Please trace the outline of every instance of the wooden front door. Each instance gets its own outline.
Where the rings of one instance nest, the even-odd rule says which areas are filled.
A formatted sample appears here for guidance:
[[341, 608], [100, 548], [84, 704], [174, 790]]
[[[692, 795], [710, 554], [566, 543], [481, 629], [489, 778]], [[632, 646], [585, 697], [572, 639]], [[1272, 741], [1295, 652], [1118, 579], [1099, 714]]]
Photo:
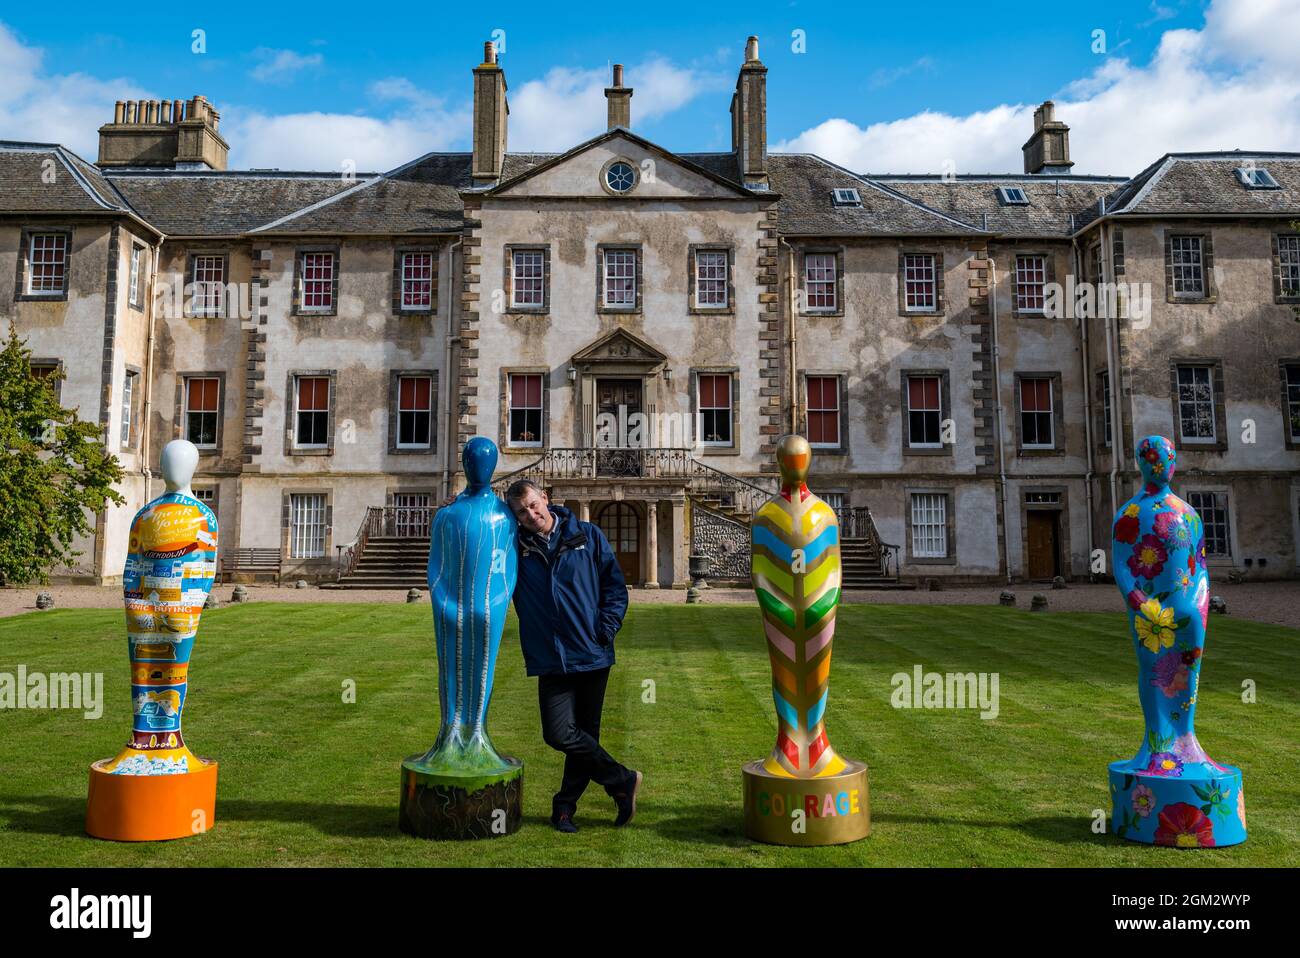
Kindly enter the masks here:
[[1059, 568], [1058, 533], [1059, 515], [1058, 511], [1036, 510], [1027, 512], [1028, 529], [1028, 578], [1033, 580], [1050, 579], [1060, 574]]
[[602, 378], [596, 380], [595, 443], [597, 447], [597, 475], [614, 477], [621, 476], [635, 477], [641, 474], [639, 452], [625, 452], [629, 447], [629, 433], [632, 427], [630, 420], [632, 415], [642, 411], [642, 381], [638, 379], [612, 379]]
[[631, 585], [639, 580], [639, 517], [634, 507], [625, 502], [616, 502], [608, 505], [601, 510], [597, 518], [597, 524], [610, 543], [626, 582]]

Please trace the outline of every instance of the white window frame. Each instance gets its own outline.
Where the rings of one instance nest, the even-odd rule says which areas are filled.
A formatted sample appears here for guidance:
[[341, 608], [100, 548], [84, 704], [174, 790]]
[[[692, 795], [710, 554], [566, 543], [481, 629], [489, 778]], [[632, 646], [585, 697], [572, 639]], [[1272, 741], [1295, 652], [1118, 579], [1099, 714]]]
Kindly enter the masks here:
[[857, 188], [836, 188], [832, 190], [832, 198], [834, 206], [845, 207], [862, 207], [862, 202], [861, 197]]
[[[1206, 543], [1206, 558], [1232, 558], [1232, 537], [1231, 504], [1228, 491], [1220, 489], [1198, 489], [1186, 491], [1187, 502], [1196, 510], [1202, 521], [1203, 533]], [[1224, 552], [1211, 552], [1209, 531], [1211, 527], [1219, 525], [1213, 516], [1207, 521], [1206, 514], [1208, 510], [1222, 511], [1222, 536]], [[1212, 502], [1207, 511], [1203, 497], [1212, 497]]]
[[[222, 400], [221, 391], [221, 381], [219, 377], [207, 376], [185, 376], [182, 381], [182, 411], [183, 437], [200, 449], [217, 449]], [[190, 390], [191, 382], [213, 382], [217, 384], [217, 409], [212, 411], [202, 410], [191, 410], [189, 406]], [[191, 434], [189, 417], [192, 412], [201, 415], [214, 415], [213, 443], [198, 443]]]
[[[410, 250], [401, 252], [399, 309], [403, 311], [424, 312], [433, 311], [437, 305], [434, 299], [434, 278], [437, 267], [436, 253], [428, 250]], [[428, 303], [408, 302], [408, 294], [423, 290], [427, 285]], [[428, 276], [412, 275], [413, 271], [425, 269], [425, 265], [412, 263], [416, 257], [427, 258]]]
[[[511, 249], [511, 306], [526, 309], [542, 309], [546, 303], [545, 251], [541, 249]], [[534, 282], [536, 299], [523, 300], [520, 296], [520, 292], [526, 282], [531, 292]], [[521, 273], [521, 265], [526, 270], [536, 269], [536, 274]]]
[[[639, 264], [637, 250], [632, 248], [605, 248], [602, 254], [602, 303], [605, 308], [634, 310], [636, 306]], [[626, 300], [612, 300], [610, 296], [611, 290], [611, 280], [628, 283]], [[630, 265], [630, 274], [616, 276], [616, 272]]]
[[[697, 374], [696, 393], [697, 406], [701, 428], [699, 440], [700, 445], [714, 447], [732, 447], [735, 443], [735, 401], [733, 376], [729, 373], [702, 372]], [[702, 382], [705, 377], [712, 377], [724, 380], [727, 384], [728, 400], [727, 406], [705, 406], [703, 402], [702, 389]], [[704, 413], [709, 410], [715, 411], [726, 409], [728, 428], [728, 440], [711, 440], [707, 438], [704, 428]]]
[[1281, 188], [1270, 172], [1265, 167], [1248, 166], [1237, 168], [1236, 172], [1240, 182], [1248, 189], [1276, 190]]
[[1022, 187], [999, 187], [998, 190], [1002, 201], [1004, 205], [1029, 205], [1029, 200], [1027, 194]]
[[[838, 307], [838, 261], [837, 254], [833, 252], [807, 252], [804, 257], [804, 278], [805, 312], [813, 313], [822, 312], [835, 312]], [[813, 305], [815, 288], [819, 297], [829, 296], [830, 305]]]
[[[935, 449], [943, 447], [942, 437], [943, 423], [942, 407], [943, 403], [943, 377], [936, 374], [907, 374], [907, 393], [906, 397], [908, 421], [907, 425], [908, 447], [912, 449]], [[914, 440], [911, 425], [911, 416], [912, 412], [929, 413], [933, 412], [937, 416], [939, 425], [938, 431], [939, 439], [934, 442], [919, 442]], [[938, 383], [937, 404], [934, 408], [929, 407], [915, 408], [911, 405], [911, 384], [913, 380], [926, 380], [933, 379]]]
[[[225, 315], [226, 260], [222, 254], [193, 254], [191, 266], [191, 313], [194, 317], [207, 318], [219, 318]], [[211, 275], [215, 272], [219, 278], [212, 280]]]
[[130, 449], [130, 444], [134, 397], [137, 373], [128, 369], [124, 376], [122, 391], [120, 446], [123, 450]]
[[[729, 294], [730, 277], [729, 272], [729, 252], [724, 249], [697, 249], [695, 256], [695, 307], [705, 309], [726, 309], [730, 307]], [[717, 285], [710, 288], [717, 288], [721, 295], [720, 301], [706, 301], [701, 295], [706, 283]], [[716, 271], [720, 268], [720, 275], [705, 275], [705, 270]], [[711, 261], [707, 266], [706, 259]]]
[[[937, 262], [935, 254], [918, 253], [916, 254], [904, 254], [903, 273], [902, 280], [904, 284], [903, 299], [905, 311], [911, 313], [938, 313]], [[928, 290], [929, 305], [913, 305], [910, 301], [912, 297], [912, 284], [916, 284], [919, 291]]]
[[[1182, 444], [1212, 445], [1217, 443], [1217, 422], [1215, 404], [1216, 399], [1214, 389], [1214, 368], [1211, 364], [1177, 364], [1176, 373], [1178, 393], [1177, 399], [1178, 419], [1177, 426]], [[1208, 403], [1209, 410], [1210, 436], [1188, 436], [1184, 429], [1184, 406], [1190, 403], [1195, 420], [1197, 407]], [[1186, 401], [1183, 397], [1183, 385], [1195, 388], [1202, 386], [1209, 387], [1209, 400], [1199, 399], [1194, 396]], [[1192, 382], [1183, 384], [1183, 370], [1193, 371]], [[1206, 383], [1195, 382], [1197, 370], [1205, 371]]]
[[141, 291], [142, 267], [145, 248], [137, 243], [133, 243], [131, 251], [129, 287], [129, 303], [132, 307], [139, 308], [143, 306]]
[[1277, 236], [1281, 295], [1291, 297], [1300, 295], [1300, 235], [1290, 234], [1282, 234]]
[[[333, 401], [331, 377], [315, 375], [302, 374], [295, 375], [293, 380], [294, 396], [294, 416], [292, 428], [293, 448], [298, 449], [327, 449], [329, 444], [329, 412]], [[299, 429], [300, 421], [299, 417], [302, 412], [313, 413], [324, 413], [326, 417], [325, 440], [319, 443], [304, 443], [299, 441], [300, 433]], [[317, 409], [304, 410], [300, 408], [301, 390], [301, 383], [302, 379], [324, 380], [326, 384], [326, 405], [323, 410]]]
[[[1041, 254], [1017, 254], [1015, 263], [1016, 275], [1015, 287], [1017, 313], [1044, 315], [1046, 307], [1047, 257]], [[1029, 305], [1031, 299], [1035, 298], [1035, 293], [1039, 305]]]
[[290, 558], [323, 558], [325, 554], [326, 534], [327, 496], [323, 493], [290, 493]]
[[[842, 445], [844, 428], [840, 390], [840, 380], [838, 376], [827, 374], [805, 374], [805, 402], [806, 418], [814, 412], [836, 412], [835, 420], [837, 427], [836, 438], [834, 442], [809, 442], [810, 448], [837, 449]], [[815, 378], [831, 380], [835, 385], [834, 393], [836, 403], [834, 407], [818, 407], [814, 409], [811, 405], [809, 391], [810, 380]]]
[[[1017, 387], [1019, 411], [1021, 416], [1021, 448], [1027, 450], [1050, 450], [1055, 448], [1055, 381], [1051, 376], [1020, 376]], [[1048, 386], [1048, 407], [1045, 413], [1047, 417], [1049, 440], [1045, 443], [1040, 442], [1032, 443], [1025, 441], [1026, 432], [1023, 418], [1027, 414], [1038, 416], [1044, 414], [1043, 410], [1026, 410], [1024, 404], [1024, 386], [1026, 382], [1046, 382]]]
[[1174, 234], [1170, 237], [1171, 277], [1175, 297], [1194, 298], [1203, 298], [1207, 291], [1204, 263], [1204, 238], [1199, 235]]
[[910, 496], [912, 551], [912, 559], [948, 559], [947, 534], [947, 494], [938, 492], [912, 492]]
[[[546, 383], [543, 374], [535, 372], [509, 372], [507, 376], [507, 419], [506, 426], [509, 445], [513, 447], [542, 447], [545, 427], [545, 395]], [[537, 410], [539, 424], [536, 440], [514, 440], [513, 435], [513, 413], [516, 409], [523, 411]], [[517, 377], [536, 377], [539, 381], [539, 397], [537, 406], [526, 405], [516, 406], [513, 401], [514, 397], [513, 381]]]
[[[397, 394], [397, 412], [398, 420], [396, 424], [395, 444], [397, 449], [428, 449], [432, 447], [434, 386], [433, 377], [427, 374], [398, 375]], [[424, 442], [406, 443], [402, 442], [402, 417], [404, 413], [422, 413], [428, 413], [428, 420], [426, 430], [426, 438]], [[427, 408], [409, 407], [402, 406], [402, 382], [409, 379], [414, 380], [422, 379], [428, 382], [428, 404]]]
[[[335, 310], [334, 282], [337, 275], [338, 263], [337, 254], [332, 251], [317, 250], [301, 252], [299, 303], [299, 313], [327, 313]], [[325, 305], [307, 305], [308, 283], [320, 283], [324, 285], [328, 300]], [[329, 264], [329, 271], [326, 278], [308, 279], [309, 262], [318, 257], [325, 257]]]
[[[35, 296], [60, 296], [64, 294], [68, 283], [67, 270], [69, 239], [66, 233], [52, 232], [48, 233], [31, 233], [28, 238], [26, 288], [26, 295]], [[56, 287], [36, 286], [37, 240], [56, 240], [54, 245], [45, 247], [39, 252], [47, 254], [57, 249], [57, 258], [42, 259], [41, 265], [58, 264], [58, 273], [59, 283]]]

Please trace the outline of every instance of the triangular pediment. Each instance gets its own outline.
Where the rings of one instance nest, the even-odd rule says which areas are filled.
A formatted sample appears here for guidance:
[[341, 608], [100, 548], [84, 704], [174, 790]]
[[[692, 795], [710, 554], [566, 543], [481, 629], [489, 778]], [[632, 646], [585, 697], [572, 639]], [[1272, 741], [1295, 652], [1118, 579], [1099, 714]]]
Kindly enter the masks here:
[[[501, 197], [607, 198], [613, 201], [660, 200], [711, 198], [724, 199], [752, 198], [756, 195], [738, 183], [621, 128], [616, 128], [502, 182], [488, 191], [486, 195]], [[617, 193], [606, 187], [605, 172], [610, 164], [625, 162], [636, 174], [634, 185], [624, 193]]]
[[666, 354], [621, 327], [601, 337], [572, 356], [573, 364], [597, 362], [614, 363], [657, 364], [667, 360]]

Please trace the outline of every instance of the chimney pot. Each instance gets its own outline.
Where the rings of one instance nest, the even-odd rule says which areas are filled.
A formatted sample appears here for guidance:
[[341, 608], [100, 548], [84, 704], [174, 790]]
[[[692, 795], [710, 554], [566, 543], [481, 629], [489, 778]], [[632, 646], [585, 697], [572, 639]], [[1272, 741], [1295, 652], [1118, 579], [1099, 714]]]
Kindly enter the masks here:
[[180, 99], [175, 99], [173, 102], [172, 114], [174, 123], [178, 123], [182, 121], [183, 117], [184, 101]]
[[623, 85], [623, 64], [613, 64], [613, 75], [612, 86], [616, 88], [621, 88]]
[[122, 124], [125, 120], [126, 106], [125, 101], [116, 101], [114, 109], [114, 124]]
[[759, 59], [758, 44], [758, 36], [751, 36], [747, 38], [745, 57], [746, 62], [757, 62]]
[[495, 64], [497, 61], [497, 57], [495, 45], [494, 41], [485, 41], [484, 46], [484, 63], [489, 64]]

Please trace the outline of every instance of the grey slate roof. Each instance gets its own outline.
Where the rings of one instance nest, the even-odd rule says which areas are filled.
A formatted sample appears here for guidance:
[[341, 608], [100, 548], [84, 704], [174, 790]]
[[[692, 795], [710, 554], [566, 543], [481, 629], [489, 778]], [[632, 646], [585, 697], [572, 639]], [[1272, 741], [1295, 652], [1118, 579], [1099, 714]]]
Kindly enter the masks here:
[[[1081, 213], [1125, 181], [1122, 177], [1104, 177], [1020, 175], [959, 176], [949, 180], [936, 176], [881, 175], [868, 177], [964, 222], [1000, 234], [1027, 237], [1068, 238], [1082, 222]], [[998, 193], [999, 187], [1020, 187], [1029, 201], [1028, 205], [1009, 205], [1002, 202]]]
[[171, 236], [223, 236], [240, 234], [333, 196], [356, 184], [343, 180], [338, 173], [314, 173], [177, 171], [173, 172], [112, 170], [107, 177], [141, 217]]
[[[979, 227], [937, 211], [885, 184], [875, 183], [811, 154], [769, 154], [769, 177], [772, 190], [781, 196], [778, 208], [778, 228], [787, 235], [833, 236], [873, 235], [968, 235], [980, 233]], [[834, 206], [831, 191], [838, 188], [857, 188], [861, 197], [862, 207]]]
[[[1113, 214], [1159, 215], [1180, 214], [1266, 214], [1287, 215], [1300, 213], [1300, 153], [1262, 153], [1235, 151], [1227, 153], [1168, 154], [1111, 194], [1107, 199], [1106, 210]], [[1248, 164], [1269, 170], [1280, 189], [1247, 189], [1239, 179], [1235, 170]]]
[[[783, 234], [795, 236], [921, 236], [1000, 235], [1065, 238], [1101, 215], [1101, 199], [1107, 213], [1122, 216], [1257, 214], [1300, 217], [1300, 153], [1234, 152], [1167, 154], [1134, 178], [997, 174], [960, 176], [947, 182], [940, 176], [857, 174], [811, 154], [769, 154], [770, 186], [778, 201], [778, 226]], [[384, 174], [360, 174], [348, 181], [335, 172], [216, 171], [98, 168], [59, 145], [0, 141], [0, 213], [91, 213], [132, 215], [170, 236], [226, 236], [246, 234], [422, 234], [457, 231], [463, 226], [462, 190], [472, 188], [470, 153], [430, 153]], [[744, 191], [733, 153], [678, 153], [679, 158]], [[566, 153], [510, 153], [505, 156], [502, 183], [526, 174]], [[1249, 162], [1269, 170], [1281, 189], [1245, 189], [1234, 171]], [[1003, 205], [997, 193], [998, 186], [1019, 186], [1030, 197], [1029, 206]], [[862, 199], [861, 208], [833, 205], [832, 189], [857, 188]], [[44, 175], [52, 160], [56, 173], [53, 184]]]
[[0, 212], [93, 212], [126, 211], [126, 204], [97, 169], [56, 144], [37, 144], [0, 141]]

